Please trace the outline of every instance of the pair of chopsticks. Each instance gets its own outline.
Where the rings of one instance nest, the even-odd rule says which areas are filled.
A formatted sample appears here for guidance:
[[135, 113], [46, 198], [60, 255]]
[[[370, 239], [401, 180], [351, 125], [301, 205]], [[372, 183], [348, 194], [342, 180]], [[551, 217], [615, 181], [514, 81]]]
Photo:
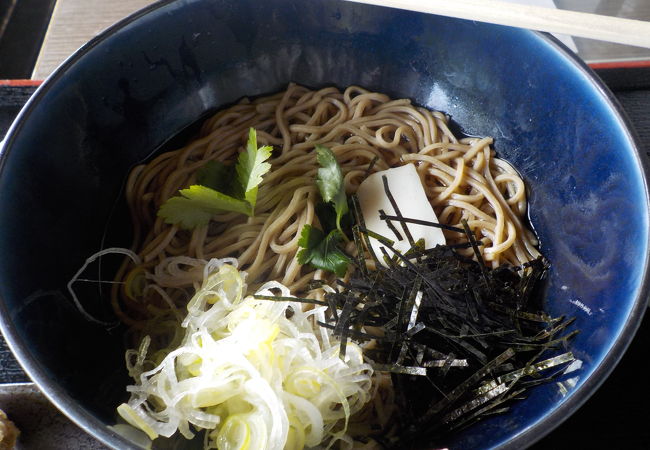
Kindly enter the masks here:
[[650, 48], [650, 22], [556, 9], [516, 4], [495, 0], [348, 0], [354, 2], [414, 11], [509, 26], [562, 34], [642, 47]]

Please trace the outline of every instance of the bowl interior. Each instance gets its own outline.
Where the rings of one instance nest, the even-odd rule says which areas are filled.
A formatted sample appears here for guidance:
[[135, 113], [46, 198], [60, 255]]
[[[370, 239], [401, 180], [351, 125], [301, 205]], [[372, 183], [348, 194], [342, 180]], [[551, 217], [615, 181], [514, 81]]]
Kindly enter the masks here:
[[[359, 85], [448, 113], [457, 127], [467, 135], [494, 136], [496, 151], [520, 170], [529, 187], [530, 217], [552, 266], [545, 303], [552, 314], [574, 316], [580, 333], [570, 347], [583, 366], [578, 372], [533, 390], [527, 401], [516, 404], [508, 414], [485, 421], [458, 434], [450, 444], [461, 448], [527, 445], [551, 429], [588, 397], [612, 368], [634, 332], [645, 302], [644, 279], [647, 267], [648, 213], [646, 186], [638, 153], [623, 119], [602, 86], [555, 41], [533, 32], [337, 1], [180, 0], [164, 2], [108, 31], [66, 62], [36, 93], [8, 134], [0, 165], [0, 293], [3, 331], [22, 364], [53, 401], [82, 426], [106, 442], [123, 449], [126, 444], [106, 427], [115, 421], [114, 407], [126, 397], [122, 329], [107, 330], [83, 320], [67, 294], [66, 284], [88, 256], [104, 246], [129, 246], [129, 221], [120, 193], [129, 169], [208, 112], [241, 98], [280, 91], [291, 81], [311, 87]], [[96, 289], [85, 294], [97, 297], [96, 314], [108, 311]]]

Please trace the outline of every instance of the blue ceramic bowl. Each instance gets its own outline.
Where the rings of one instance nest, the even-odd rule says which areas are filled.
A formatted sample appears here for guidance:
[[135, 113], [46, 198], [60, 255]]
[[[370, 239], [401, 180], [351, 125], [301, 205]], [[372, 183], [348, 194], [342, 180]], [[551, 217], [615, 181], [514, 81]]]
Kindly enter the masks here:
[[54, 403], [83, 428], [111, 446], [124, 449], [130, 445], [106, 427], [114, 422], [114, 408], [124, 396], [123, 344], [120, 334], [87, 324], [72, 306], [64, 286], [88, 255], [109, 244], [128, 245], [128, 220], [119, 194], [129, 168], [207, 113], [240, 98], [279, 91], [292, 81], [313, 87], [357, 84], [446, 112], [467, 135], [494, 135], [498, 153], [519, 168], [530, 188], [530, 218], [542, 242], [542, 250], [552, 263], [546, 303], [551, 314], [575, 316], [579, 333], [571, 348], [583, 366], [560, 385], [552, 383], [535, 389], [526, 401], [516, 404], [508, 414], [487, 420], [460, 433], [448, 444], [455, 448], [522, 448], [542, 437], [575, 411], [598, 387], [619, 360], [639, 324], [647, 299], [648, 245], [648, 189], [638, 147], [618, 104], [590, 70], [552, 37], [528, 31], [330, 0], [180, 0], [161, 2], [117, 24], [77, 52], [46, 81], [23, 110], [7, 136], [0, 160], [0, 307], [3, 332], [23, 367]]

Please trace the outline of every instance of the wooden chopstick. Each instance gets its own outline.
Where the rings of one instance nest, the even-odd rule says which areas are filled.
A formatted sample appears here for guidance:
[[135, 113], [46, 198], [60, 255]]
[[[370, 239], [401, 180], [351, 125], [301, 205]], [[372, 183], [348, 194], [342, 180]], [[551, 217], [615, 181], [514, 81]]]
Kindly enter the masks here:
[[595, 14], [516, 4], [495, 0], [347, 0], [354, 2], [414, 11], [490, 23], [574, 36], [629, 45], [650, 48], [650, 22], [599, 15]]

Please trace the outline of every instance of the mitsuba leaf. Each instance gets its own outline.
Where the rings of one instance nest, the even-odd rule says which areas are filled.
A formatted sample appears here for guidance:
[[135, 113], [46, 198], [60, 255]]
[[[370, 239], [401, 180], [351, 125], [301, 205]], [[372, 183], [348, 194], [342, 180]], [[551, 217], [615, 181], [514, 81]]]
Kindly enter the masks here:
[[163, 204], [158, 213], [162, 217], [164, 218], [166, 223], [177, 224], [184, 228], [190, 229], [207, 224], [212, 215], [222, 213], [228, 211], [252, 215], [252, 207], [248, 202], [226, 195], [207, 187], [199, 185], [193, 185], [188, 188], [180, 191], [181, 197], [173, 197]]
[[198, 184], [202, 186], [207, 187], [225, 194], [232, 195], [232, 185], [234, 173], [231, 166], [226, 165], [219, 161], [209, 161], [197, 171], [196, 179]]
[[314, 205], [314, 210], [317, 217], [320, 223], [322, 231], [326, 234], [333, 230], [337, 229], [336, 217], [336, 213], [334, 209], [330, 204], [325, 203], [321, 201]]
[[[337, 228], [337, 215], [335, 210], [332, 205], [321, 201], [315, 204], [315, 213], [319, 220], [322, 229], [326, 234]], [[340, 222], [342, 230], [351, 230], [354, 223], [354, 219], [352, 214], [344, 214]], [[352, 235], [346, 233], [349, 239]]]
[[185, 229], [191, 229], [208, 224], [214, 212], [208, 209], [197, 208], [193, 201], [185, 197], [176, 196], [169, 199], [162, 205], [158, 212], [158, 216], [164, 218], [165, 223], [172, 224], [176, 224]]
[[348, 211], [347, 197], [345, 192], [343, 174], [333, 152], [328, 148], [321, 145], [316, 146], [317, 159], [321, 167], [318, 171], [316, 182], [322, 198], [326, 202], [331, 202], [334, 206], [336, 213], [336, 221], [337, 227], [342, 233], [341, 224], [341, 219]]
[[252, 127], [249, 132], [249, 137], [245, 152], [240, 153], [236, 167], [237, 179], [237, 190], [239, 197], [249, 202], [254, 209], [256, 202], [257, 188], [262, 181], [262, 177], [270, 170], [271, 164], [264, 162], [271, 156], [272, 146], [257, 147], [256, 131]]
[[163, 217], [166, 223], [177, 224], [183, 228], [190, 229], [207, 224], [213, 215], [225, 212], [235, 212], [253, 216], [258, 189], [263, 177], [270, 169], [271, 165], [265, 161], [271, 156], [272, 147], [268, 146], [257, 148], [256, 130], [250, 128], [246, 150], [240, 153], [236, 166], [229, 166], [217, 161], [210, 161], [197, 171], [197, 185], [193, 185], [180, 191], [180, 196], [170, 198], [161, 207], [158, 212], [158, 216]]
[[345, 275], [349, 261], [349, 257], [341, 251], [338, 245], [342, 238], [342, 233], [338, 230], [334, 230], [326, 235], [320, 230], [307, 224], [302, 229], [300, 238], [298, 244], [301, 249], [297, 255], [299, 264], [309, 264], [316, 268], [334, 272], [337, 276], [342, 277]]

